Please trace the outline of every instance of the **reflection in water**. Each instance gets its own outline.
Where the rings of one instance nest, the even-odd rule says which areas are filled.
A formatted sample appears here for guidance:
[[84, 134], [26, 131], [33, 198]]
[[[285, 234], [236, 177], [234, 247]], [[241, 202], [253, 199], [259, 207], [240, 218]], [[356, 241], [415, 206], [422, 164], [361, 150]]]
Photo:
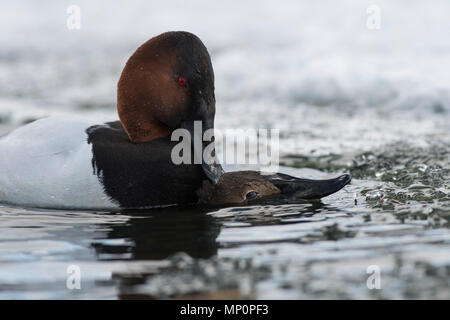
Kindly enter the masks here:
[[[179, 252], [183, 252], [194, 258], [209, 258], [217, 254], [218, 244], [216, 240], [220, 230], [220, 223], [204, 211], [197, 208], [167, 208], [145, 211], [127, 211], [123, 213], [131, 217], [127, 223], [111, 225], [111, 229], [107, 234], [106, 239], [95, 240], [93, 245], [98, 255], [98, 260], [106, 260], [114, 258], [140, 260], [161, 260]], [[115, 243], [111, 239], [126, 239], [126, 241]]]
[[96, 251], [98, 260], [161, 260], [177, 253], [183, 252], [194, 258], [209, 258], [216, 255], [220, 244], [217, 239], [224, 222], [234, 221], [254, 226], [270, 225], [282, 223], [294, 223], [303, 222], [298, 218], [303, 218], [305, 222], [309, 222], [309, 218], [325, 209], [330, 212], [335, 210], [326, 206], [320, 201], [287, 205], [287, 201], [275, 200], [268, 200], [264, 201], [253, 202], [251, 206], [220, 208], [212, 209], [193, 207], [180, 207], [146, 210], [127, 210], [122, 212], [131, 218], [124, 224], [110, 224], [110, 230], [103, 239], [95, 239], [92, 244]]
[[[275, 229], [280, 227], [280, 222], [284, 224], [297, 223], [303, 221], [289, 222], [290, 218], [295, 219], [306, 218], [304, 222], [317, 213], [330, 209], [320, 201], [296, 204], [270, 200], [255, 202], [248, 206], [208, 209], [196, 207], [180, 208], [170, 208], [142, 211], [124, 211], [129, 218], [126, 224], [113, 224], [104, 239], [94, 240], [93, 245], [97, 254], [97, 259], [103, 261], [115, 259], [128, 260], [166, 261], [167, 263], [155, 268], [155, 264], [142, 265], [137, 269], [129, 269], [113, 272], [112, 277], [119, 299], [127, 299], [168, 298], [192, 292], [211, 292], [239, 297], [239, 280], [243, 273], [247, 278], [250, 268], [217, 258], [219, 247], [235, 247], [236, 244], [228, 243], [226, 239], [218, 241], [219, 233], [237, 228], [249, 234], [248, 244], [260, 237], [252, 227], [261, 226], [270, 226]], [[194, 260], [190, 258], [198, 258], [206, 260]], [[231, 291], [222, 289], [232, 287]], [[275, 241], [281, 241], [285, 235]], [[198, 285], [197, 290], [193, 284]]]
[[224, 222], [234, 221], [254, 226], [270, 225], [282, 223], [297, 223], [299, 218], [304, 218], [306, 223], [309, 217], [326, 209], [329, 213], [335, 210], [326, 206], [320, 201], [288, 205], [285, 201], [277, 200], [255, 201], [251, 206], [219, 208], [179, 207], [147, 210], [126, 210], [122, 213], [131, 218], [124, 224], [111, 224], [110, 229], [103, 239], [94, 239], [92, 245], [96, 251], [98, 260], [161, 260], [177, 253], [183, 252], [194, 258], [209, 258], [216, 255], [220, 244], [217, 239]]

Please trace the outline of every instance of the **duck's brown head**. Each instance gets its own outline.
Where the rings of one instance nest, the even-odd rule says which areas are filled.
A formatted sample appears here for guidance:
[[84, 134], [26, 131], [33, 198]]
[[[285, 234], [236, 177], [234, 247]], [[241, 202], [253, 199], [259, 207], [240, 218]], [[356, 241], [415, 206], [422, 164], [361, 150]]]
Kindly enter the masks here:
[[266, 198], [282, 198], [290, 200], [313, 199], [319, 199], [329, 195], [341, 189], [351, 181], [351, 177], [347, 174], [345, 174], [333, 179], [323, 180], [317, 180], [303, 179], [280, 173], [268, 175], [264, 175], [254, 171], [237, 171], [224, 173], [215, 185], [206, 180], [203, 183], [202, 189], [198, 191], [199, 198], [199, 202], [204, 204], [213, 205], [239, 204], [251, 200]]
[[[198, 37], [188, 32], [167, 32], [148, 40], [131, 56], [122, 72], [118, 85], [118, 96], [117, 103], [119, 118], [131, 141], [135, 143], [145, 142], [170, 135], [176, 128], [185, 128], [191, 132], [191, 138], [193, 142], [193, 121], [202, 121], [202, 134], [208, 129], [214, 128], [215, 105], [214, 84], [214, 74], [210, 57], [206, 48]], [[216, 168], [203, 164], [205, 172], [211, 180], [216, 182], [221, 173], [221, 168]], [[207, 147], [205, 142], [202, 147]]]
[[232, 204], [236, 204], [251, 200], [273, 196], [280, 194], [281, 190], [278, 188], [257, 171], [239, 171], [237, 172], [228, 172], [223, 174], [218, 181], [218, 183], [214, 185], [207, 180], [204, 180], [202, 189], [198, 192], [199, 196], [199, 202], [205, 204], [215, 205]]

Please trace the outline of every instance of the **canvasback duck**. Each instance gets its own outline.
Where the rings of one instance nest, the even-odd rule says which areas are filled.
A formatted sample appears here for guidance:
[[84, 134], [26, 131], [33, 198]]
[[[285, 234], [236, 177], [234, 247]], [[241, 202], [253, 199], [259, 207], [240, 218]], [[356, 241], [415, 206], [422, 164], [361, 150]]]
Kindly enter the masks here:
[[[335, 179], [318, 181], [301, 179], [281, 174], [263, 176], [256, 172], [243, 171], [224, 174], [221, 165], [216, 162], [210, 163], [203, 160], [198, 164], [174, 164], [171, 158], [172, 149], [179, 142], [171, 141], [171, 133], [178, 128], [184, 128], [194, 135], [194, 121], [201, 121], [203, 132], [214, 127], [215, 106], [214, 75], [210, 57], [206, 48], [198, 37], [188, 32], [167, 32], [153, 38], [140, 46], [127, 62], [119, 79], [117, 93], [117, 108], [120, 121], [99, 124], [94, 121], [76, 117], [52, 117], [38, 120], [15, 130], [0, 139], [0, 202], [24, 206], [71, 209], [91, 209], [144, 208], [196, 203], [218, 204], [239, 203], [251, 199], [281, 194], [291, 198], [319, 198], [339, 190], [351, 180], [347, 174]], [[209, 142], [203, 142], [200, 149], [192, 143], [193, 155], [200, 154]]]

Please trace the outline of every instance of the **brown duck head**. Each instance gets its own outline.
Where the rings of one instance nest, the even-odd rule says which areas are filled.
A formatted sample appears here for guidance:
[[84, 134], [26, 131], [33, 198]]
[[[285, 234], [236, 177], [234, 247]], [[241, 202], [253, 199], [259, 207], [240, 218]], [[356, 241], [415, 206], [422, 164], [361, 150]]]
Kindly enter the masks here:
[[282, 198], [290, 200], [313, 199], [319, 199], [340, 190], [352, 180], [348, 173], [333, 179], [323, 180], [317, 180], [303, 179], [279, 173], [268, 175], [264, 175], [255, 171], [238, 171], [224, 173], [215, 185], [206, 180], [203, 183], [203, 187], [198, 193], [200, 203], [211, 205], [223, 205], [244, 203], [251, 200], [274, 198]]
[[[198, 37], [188, 32], [167, 32], [150, 39], [137, 49], [127, 62], [123, 70], [118, 83], [117, 107], [120, 120], [132, 143], [146, 142], [170, 135], [175, 129], [184, 128], [188, 130], [193, 138], [194, 121], [201, 121], [203, 134], [206, 130], [214, 128], [215, 105], [214, 84], [214, 74], [210, 57], [206, 48]], [[220, 164], [208, 164], [202, 161], [202, 166], [206, 174], [215, 183], [223, 172]], [[203, 142], [196, 152], [201, 156], [204, 148], [211, 142]]]

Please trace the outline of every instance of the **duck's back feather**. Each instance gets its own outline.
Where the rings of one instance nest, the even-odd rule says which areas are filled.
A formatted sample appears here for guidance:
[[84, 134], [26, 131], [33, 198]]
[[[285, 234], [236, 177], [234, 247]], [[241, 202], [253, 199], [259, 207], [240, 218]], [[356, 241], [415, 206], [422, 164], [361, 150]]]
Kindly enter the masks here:
[[92, 148], [87, 142], [86, 128], [92, 125], [92, 121], [76, 118], [52, 117], [36, 121], [17, 129], [0, 139], [0, 201], [25, 206], [59, 208], [84, 208], [88, 209], [117, 208], [118, 204], [111, 200], [105, 193], [101, 184], [96, 176], [92, 174], [91, 162], [92, 158]]

